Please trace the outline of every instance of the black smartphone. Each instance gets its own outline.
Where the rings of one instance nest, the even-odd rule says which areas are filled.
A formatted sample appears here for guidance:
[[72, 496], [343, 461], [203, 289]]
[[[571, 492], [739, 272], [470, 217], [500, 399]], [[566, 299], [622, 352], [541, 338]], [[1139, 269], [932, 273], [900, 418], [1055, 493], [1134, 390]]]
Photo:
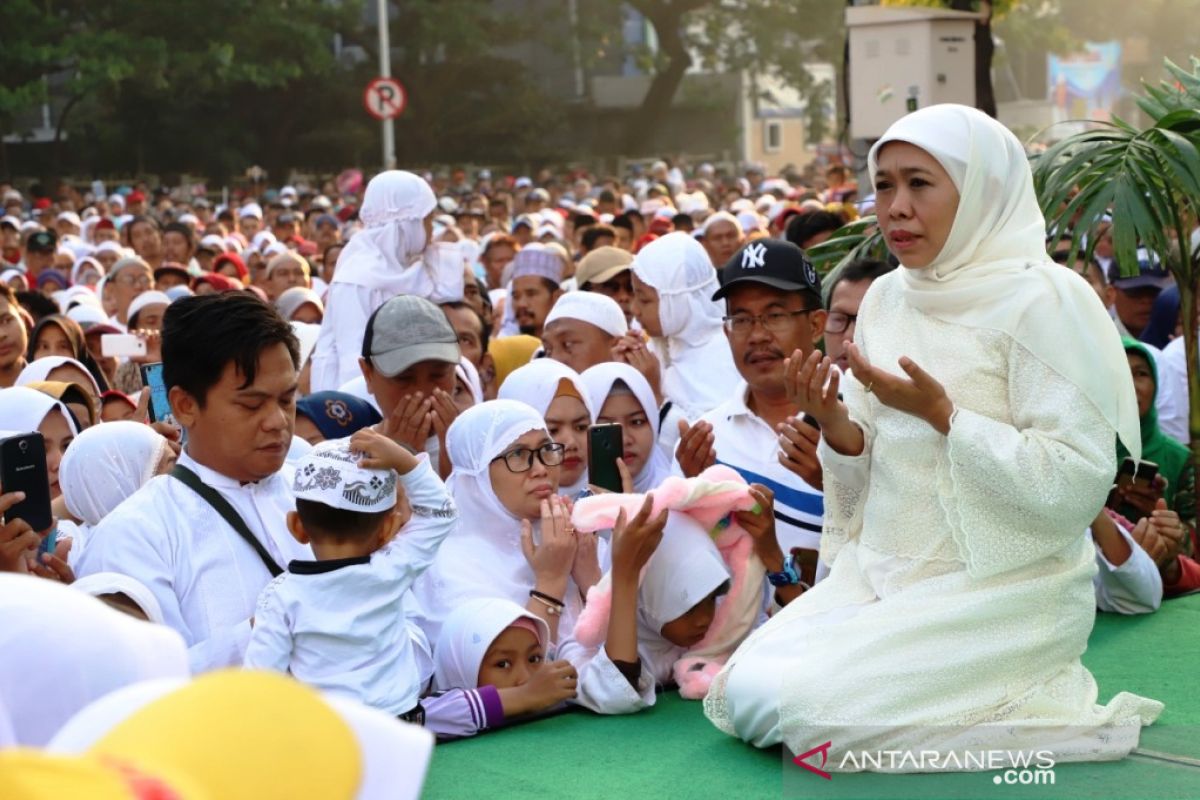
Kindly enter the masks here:
[[1117, 486], [1119, 490], [1123, 491], [1127, 489], [1132, 485], [1137, 468], [1137, 463], [1132, 457], [1126, 457], [1120, 465], [1116, 481]]
[[1158, 471], [1158, 465], [1153, 462], [1146, 461], [1142, 461], [1137, 464], [1136, 471], [1133, 478], [1133, 483], [1144, 488], [1148, 489], [1152, 487]]
[[150, 392], [150, 401], [148, 407], [149, 421], [154, 422], [174, 422], [162, 373], [163, 366], [161, 362], [140, 365], [140, 371], [144, 389]]
[[621, 493], [623, 489], [620, 473], [617, 467], [617, 461], [623, 458], [623, 429], [619, 423], [610, 423], [590, 426], [588, 432], [588, 483], [612, 492]]
[[8, 510], [4, 515], [5, 521], [24, 519], [34, 531], [41, 532], [51, 527], [53, 522], [44, 439], [40, 433], [31, 432], [12, 435], [0, 440], [0, 489], [4, 493], [25, 492], [25, 499]]

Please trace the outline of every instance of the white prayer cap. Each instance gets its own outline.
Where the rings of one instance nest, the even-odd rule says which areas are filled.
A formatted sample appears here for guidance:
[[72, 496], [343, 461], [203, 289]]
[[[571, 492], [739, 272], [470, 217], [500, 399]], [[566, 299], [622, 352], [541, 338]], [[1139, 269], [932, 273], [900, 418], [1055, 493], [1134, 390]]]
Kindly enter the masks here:
[[261, 252], [269, 244], [278, 240], [270, 230], [261, 230], [256, 233], [251, 240], [250, 244], [250, 248]]
[[707, 218], [699, 230], [701, 231], [702, 235], [707, 235], [711, 228], [715, 225], [721, 222], [728, 222], [740, 229], [741, 225], [738, 218], [729, 212], [722, 211], [713, 214]]
[[751, 211], [742, 211], [737, 216], [737, 220], [743, 232], [748, 234], [762, 228], [762, 218], [758, 213]]
[[295, 186], [285, 185], [280, 191], [279, 195], [281, 198], [290, 196], [293, 197], [298, 197], [298, 191]]
[[81, 303], [71, 308], [66, 312], [66, 316], [83, 326], [87, 326], [99, 324], [104, 324], [108, 322], [108, 315], [104, 313], [102, 309], [87, 303]]
[[560, 235], [559, 230], [553, 225], [548, 223], [544, 223], [536, 230], [535, 238], [540, 239], [544, 236], [548, 235], [557, 239]]
[[514, 188], [517, 189], [527, 188], [532, 186], [532, 181], [529, 177], [523, 176], [517, 178], [514, 184]]
[[219, 235], [213, 234], [202, 237], [198, 245], [198, 249], [213, 249], [220, 253], [225, 251], [226, 247], [226, 240]]
[[82, 221], [78, 214], [72, 211], [64, 211], [57, 215], [56, 220], [60, 222], [68, 222], [77, 227], [82, 227]]
[[125, 248], [115, 241], [105, 241], [96, 246], [94, 254], [109, 252], [113, 252], [122, 257], [127, 255]]
[[186, 225], [193, 226], [193, 227], [199, 224], [199, 220], [196, 215], [189, 213], [185, 213], [178, 218], [178, 222]]
[[329, 507], [350, 511], [373, 512], [389, 511], [395, 507], [397, 499], [397, 478], [394, 471], [365, 469], [358, 465], [363, 454], [349, 450], [349, 439], [323, 441], [297, 462], [293, 490], [296, 499], [313, 501]]
[[165, 292], [153, 290], [143, 292], [135, 297], [131, 302], [128, 308], [127, 317], [129, 320], [133, 320], [139, 312], [147, 306], [156, 305], [170, 305], [171, 299]]
[[545, 319], [545, 328], [558, 319], [573, 319], [589, 323], [615, 337], [620, 337], [627, 333], [628, 327], [623, 311], [613, 299], [605, 295], [588, 291], [572, 291], [564, 294], [557, 300]]
[[33, 230], [43, 230], [43, 226], [35, 220], [28, 220], [21, 224], [20, 231], [23, 234], [28, 231]]
[[546, 278], [557, 284], [562, 283], [563, 262], [557, 254], [543, 246], [531, 244], [519, 251], [513, 260], [510, 281], [526, 276], [536, 276]]
[[278, 241], [274, 241], [265, 247], [262, 251], [262, 255], [265, 257], [270, 257], [290, 253], [286, 245]]
[[117, 206], [121, 208], [125, 208], [125, 199], [120, 193], [114, 193], [108, 197], [108, 203], [113, 206]]
[[753, 202], [746, 198], [740, 198], [729, 205], [729, 211], [734, 214], [735, 214], [748, 210], [753, 210], [754, 206]]
[[258, 203], [252, 202], [241, 207], [238, 213], [239, 218], [254, 217], [260, 220], [263, 220], [263, 212], [261, 207]]

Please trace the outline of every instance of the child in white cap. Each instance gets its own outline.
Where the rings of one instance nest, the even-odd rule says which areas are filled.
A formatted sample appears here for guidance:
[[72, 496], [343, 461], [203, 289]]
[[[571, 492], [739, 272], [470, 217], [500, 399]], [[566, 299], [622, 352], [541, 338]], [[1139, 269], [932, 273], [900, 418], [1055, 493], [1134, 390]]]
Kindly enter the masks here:
[[[323, 690], [345, 694], [411, 722], [422, 723], [424, 714], [418, 701], [423, 681], [421, 662], [405, 620], [411, 584], [431, 564], [442, 541], [457, 523], [457, 512], [450, 495], [425, 456], [417, 456], [371, 429], [360, 430], [352, 438], [322, 442], [298, 462], [294, 483], [296, 510], [288, 515], [288, 528], [298, 541], [311, 545], [316, 561], [291, 561], [286, 572], [267, 585], [260, 595], [244, 666], [281, 671]], [[403, 486], [412, 515], [406, 524], [397, 501], [397, 481]]]

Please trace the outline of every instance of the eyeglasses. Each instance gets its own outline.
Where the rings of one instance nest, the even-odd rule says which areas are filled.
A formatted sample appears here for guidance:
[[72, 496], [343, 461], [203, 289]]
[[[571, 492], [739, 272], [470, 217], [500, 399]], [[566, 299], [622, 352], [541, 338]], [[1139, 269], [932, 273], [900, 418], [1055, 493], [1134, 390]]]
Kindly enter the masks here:
[[858, 314], [847, 314], [839, 312], [830, 312], [827, 318], [825, 329], [825, 333], [844, 333], [857, 319]]
[[784, 333], [789, 331], [795, 317], [811, 313], [816, 309], [807, 309], [800, 311], [781, 312], [777, 311], [761, 315], [739, 314], [723, 317], [723, 321], [726, 331], [739, 336], [749, 335], [756, 323], [760, 323], [766, 331], [774, 333]]
[[536, 449], [522, 447], [516, 448], [496, 457], [493, 461], [502, 460], [509, 471], [515, 473], [521, 473], [529, 471], [533, 465], [534, 456], [545, 466], [549, 467], [561, 465], [564, 459], [565, 445], [558, 443], [547, 443]]
[[138, 276], [119, 276], [116, 280], [117, 283], [125, 286], [142, 289], [147, 289], [151, 287], [153, 283], [153, 278], [146, 275], [140, 275]]

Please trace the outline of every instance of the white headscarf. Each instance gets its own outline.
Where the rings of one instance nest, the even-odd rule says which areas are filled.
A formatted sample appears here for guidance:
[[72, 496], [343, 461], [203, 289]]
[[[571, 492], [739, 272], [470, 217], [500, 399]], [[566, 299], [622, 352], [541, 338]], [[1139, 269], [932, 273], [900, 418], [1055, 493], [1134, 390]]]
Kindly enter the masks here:
[[8, 709], [18, 742], [24, 746], [43, 747], [69, 718], [93, 700], [125, 685], [152, 678], [188, 676], [187, 648], [179, 634], [167, 627], [139, 621], [67, 586], [26, 575], [0, 574], [0, 654], [0, 702]]
[[1135, 458], [1140, 456], [1140, 426], [1137, 404], [1127, 360], [1116, 329], [1094, 292], [1078, 275], [1052, 262], [1045, 250], [1046, 225], [1035, 195], [1030, 166], [1020, 142], [1006, 127], [976, 109], [945, 103], [921, 109], [895, 122], [869, 152], [869, 165], [873, 183], [881, 148], [889, 142], [903, 141], [924, 149], [944, 167], [960, 193], [959, 207], [949, 236], [939, 256], [925, 269], [898, 269], [907, 302], [914, 308], [946, 322], [1007, 333], [1042, 362], [1079, 388], [1103, 415]]
[[477, 688], [478, 674], [488, 648], [501, 633], [519, 619], [531, 619], [538, 628], [543, 646], [548, 645], [550, 640], [549, 629], [545, 621], [510, 600], [490, 597], [467, 601], [454, 610], [444, 622], [435, 650], [435, 687], [440, 690], [456, 688]]
[[26, 386], [31, 383], [47, 381], [49, 373], [58, 368], [67, 365], [75, 367], [88, 377], [94, 397], [99, 398], [101, 393], [98, 383], [87, 367], [73, 358], [62, 356], [44, 356], [28, 363], [18, 376], [14, 386]]
[[473, 399], [473, 403], [477, 405], [484, 401], [482, 385], [478, 371], [473, 363], [464, 356], [460, 356], [460, 361], [456, 369], [456, 376], [463, 379], [469, 390]]
[[581, 377], [589, 392], [591, 404], [598, 418], [615, 383], [619, 380], [625, 383], [643, 408], [653, 432], [653, 446], [646, 462], [639, 473], [633, 476], [635, 492], [642, 493], [650, 492], [671, 474], [670, 459], [658, 444], [659, 428], [659, 411], [653, 391], [645, 377], [630, 365], [619, 362], [605, 362], [585, 370]]
[[283, 292], [276, 300], [275, 304], [281, 317], [290, 321], [293, 314], [305, 304], [313, 304], [323, 315], [324, 311], [324, 305], [319, 296], [315, 291], [306, 287], [293, 287]]
[[[547, 358], [541, 358], [521, 367], [509, 374], [497, 392], [497, 398], [519, 401], [532, 407], [544, 418], [557, 393], [560, 382], [566, 379], [578, 393], [588, 414], [590, 423], [595, 421], [595, 411], [587, 386], [577, 372], [561, 362]], [[573, 485], [560, 485], [559, 493], [572, 498], [587, 487], [587, 470]]]
[[144, 612], [149, 622], [159, 624], [167, 624], [160, 605], [149, 588], [139, 581], [129, 576], [113, 572], [98, 572], [80, 578], [71, 584], [71, 588], [93, 597], [110, 594], [123, 594]]
[[6, 430], [21, 432], [33, 432], [38, 431], [45, 417], [56, 409], [62, 413], [73, 433], [78, 433], [72, 416], [64, 404], [51, 396], [25, 386], [15, 386], [0, 390], [0, 424]]
[[59, 473], [59, 482], [68, 511], [88, 526], [98, 525], [102, 519], [152, 478], [169, 446], [168, 441], [147, 425], [129, 421], [115, 421], [94, 426], [84, 431], [76, 438], [63, 456]]
[[[435, 641], [444, 620], [464, 601], [486, 596], [504, 597], [520, 605], [527, 602], [536, 577], [521, 551], [521, 521], [507, 509], [493, 491], [489, 471], [490, 464], [524, 434], [534, 431], [546, 432], [543, 416], [529, 405], [513, 400], [500, 399], [479, 404], [461, 413], [447, 431], [446, 444], [453, 470], [445, 483], [459, 510], [459, 525], [443, 543], [432, 566], [413, 588], [426, 618], [425, 631]], [[572, 580], [568, 582], [563, 631], [571, 630], [581, 602]], [[540, 523], [533, 523], [534, 541], [540, 540]]]
[[661, 540], [645, 569], [639, 590], [637, 615], [639, 654], [646, 660], [644, 665], [657, 681], [664, 681], [670, 674], [671, 665], [686, 651], [663, 638], [661, 627], [683, 615], [731, 578], [728, 569], [711, 537], [699, 524], [686, 514], [671, 511]]
[[364, 227], [352, 237], [340, 255], [333, 283], [360, 285], [370, 289], [400, 292], [411, 283], [404, 273], [418, 263], [427, 245], [423, 220], [436, 207], [436, 198], [428, 183], [418, 175], [400, 170], [390, 170], [377, 175], [369, 182], [359, 214]]
[[674, 232], [652, 242], [635, 255], [632, 268], [638, 279], [654, 288], [659, 296], [659, 316], [663, 337], [651, 341], [664, 369], [664, 395], [685, 410], [685, 416], [694, 417], [715, 407], [728, 398], [730, 388], [740, 382], [727, 341], [722, 330], [723, 306], [711, 299], [719, 286], [716, 273], [703, 246], [685, 232]]

